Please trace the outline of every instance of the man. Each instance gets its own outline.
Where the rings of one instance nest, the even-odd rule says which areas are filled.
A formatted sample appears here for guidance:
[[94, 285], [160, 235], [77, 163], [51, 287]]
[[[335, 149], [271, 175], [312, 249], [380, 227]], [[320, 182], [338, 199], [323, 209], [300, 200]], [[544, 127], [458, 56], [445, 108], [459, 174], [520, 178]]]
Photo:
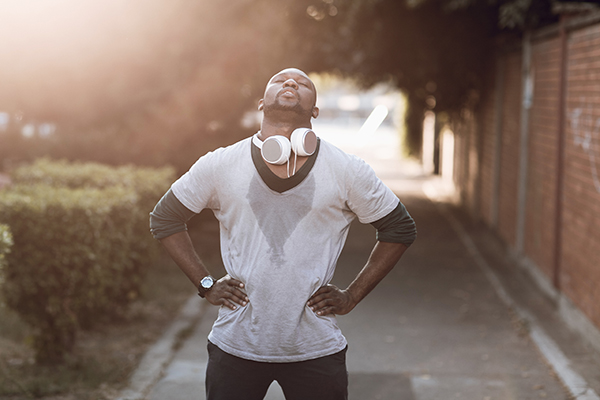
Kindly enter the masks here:
[[[378, 284], [395, 265], [416, 236], [415, 224], [400, 201], [376, 176], [366, 163], [317, 138], [310, 129], [312, 118], [317, 118], [316, 87], [302, 70], [288, 68], [270, 78], [258, 107], [263, 113], [261, 129], [255, 136], [202, 156], [170, 189], [151, 214], [151, 231], [207, 301], [221, 308], [208, 339], [209, 358], [206, 376], [206, 390], [208, 400], [241, 399], [263, 399], [271, 382], [277, 379], [287, 399], [347, 399], [346, 340], [338, 328], [335, 315], [347, 314]], [[351, 222], [357, 216], [362, 223], [372, 223], [377, 229], [378, 240], [364, 268], [346, 289], [340, 289], [330, 283]], [[205, 208], [210, 208], [220, 223], [221, 252], [227, 275], [215, 281], [194, 250], [184, 222]]]

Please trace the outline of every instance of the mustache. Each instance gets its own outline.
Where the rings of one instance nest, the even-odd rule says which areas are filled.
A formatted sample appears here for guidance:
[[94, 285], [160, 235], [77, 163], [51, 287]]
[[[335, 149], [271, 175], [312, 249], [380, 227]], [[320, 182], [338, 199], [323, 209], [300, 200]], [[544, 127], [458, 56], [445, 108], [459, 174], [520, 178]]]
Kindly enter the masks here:
[[292, 87], [286, 87], [281, 89], [277, 92], [276, 97], [280, 97], [281, 95], [287, 91], [291, 91], [294, 95], [300, 99], [301, 96], [300, 95], [297, 90]]

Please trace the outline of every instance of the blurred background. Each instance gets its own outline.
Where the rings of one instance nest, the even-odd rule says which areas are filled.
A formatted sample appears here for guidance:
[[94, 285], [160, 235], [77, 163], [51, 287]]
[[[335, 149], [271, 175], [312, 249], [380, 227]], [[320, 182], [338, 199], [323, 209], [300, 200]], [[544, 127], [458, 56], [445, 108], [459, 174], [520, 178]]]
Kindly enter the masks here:
[[[3, 0], [0, 5], [0, 167], [6, 171], [16, 163], [47, 155], [57, 158], [98, 161], [111, 164], [174, 165], [181, 173], [200, 155], [217, 146], [227, 145], [257, 130], [257, 121], [252, 114], [270, 76], [280, 69], [293, 65], [319, 77], [319, 91], [341, 91], [338, 80], [350, 81], [354, 88], [365, 89], [384, 83], [389, 91], [398, 90], [406, 103], [402, 116], [390, 114], [405, 137], [407, 155], [420, 156], [423, 110], [458, 111], [467, 103], [475, 101], [482, 87], [483, 68], [488, 58], [491, 38], [502, 30], [518, 35], [522, 29], [556, 20], [548, 1], [429, 0], [282, 0], [175, 1], [143, 0], [118, 1], [34, 0]], [[322, 103], [324, 118], [366, 118], [377, 104], [355, 106], [351, 99]]]

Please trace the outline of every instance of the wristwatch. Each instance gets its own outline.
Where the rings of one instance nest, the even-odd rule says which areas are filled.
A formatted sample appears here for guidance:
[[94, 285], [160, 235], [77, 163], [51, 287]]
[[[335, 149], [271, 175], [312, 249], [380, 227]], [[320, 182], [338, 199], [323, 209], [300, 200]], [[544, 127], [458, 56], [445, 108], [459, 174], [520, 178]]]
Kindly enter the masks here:
[[212, 276], [209, 275], [203, 278], [202, 279], [198, 287], [198, 295], [202, 298], [204, 298], [206, 294], [213, 286], [216, 281]]

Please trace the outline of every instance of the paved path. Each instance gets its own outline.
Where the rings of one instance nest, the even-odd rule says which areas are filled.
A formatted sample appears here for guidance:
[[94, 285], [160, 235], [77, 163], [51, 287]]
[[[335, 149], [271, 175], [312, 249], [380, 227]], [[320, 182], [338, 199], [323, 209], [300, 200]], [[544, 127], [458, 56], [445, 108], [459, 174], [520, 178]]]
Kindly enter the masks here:
[[[440, 180], [419, 176], [418, 166], [400, 161], [390, 148], [390, 155], [368, 160], [382, 148], [364, 141], [354, 150], [376, 167], [379, 174], [398, 194], [417, 222], [419, 237], [390, 275], [349, 315], [339, 317], [339, 323], [349, 342], [348, 363], [350, 378], [350, 400], [435, 400], [444, 399], [512, 400], [541, 399], [564, 400], [572, 398], [573, 388], [563, 382], [571, 376], [581, 386], [579, 400], [598, 400], [588, 382], [598, 393], [600, 380], [596, 371], [600, 371], [600, 358], [583, 343], [569, 334], [550, 312], [543, 315], [543, 322], [552, 322], [549, 332], [536, 322], [536, 314], [528, 321], [522, 315], [545, 309], [537, 291], [530, 286], [524, 290], [514, 283], [506, 285], [514, 276], [505, 268], [506, 258], [488, 233], [470, 225], [448, 206], [430, 200], [427, 195], [443, 194], [445, 186]], [[204, 374], [206, 362], [206, 337], [216, 316], [216, 308], [193, 306], [202, 317], [198, 323], [190, 322], [189, 334], [177, 351], [170, 355], [161, 378], [145, 390], [143, 398], [153, 400], [204, 399]], [[364, 264], [374, 243], [374, 229], [369, 225], [354, 224], [333, 282], [344, 288]], [[570, 342], [567, 355], [578, 354], [577, 363], [549, 363], [548, 355], [565, 355], [552, 344]], [[274, 382], [267, 396], [268, 400], [283, 399], [280, 388]], [[512, 302], [511, 289], [521, 293], [518, 304]], [[549, 340], [550, 349], [540, 346], [544, 338]], [[530, 308], [526, 307], [532, 300], [535, 304]]]

